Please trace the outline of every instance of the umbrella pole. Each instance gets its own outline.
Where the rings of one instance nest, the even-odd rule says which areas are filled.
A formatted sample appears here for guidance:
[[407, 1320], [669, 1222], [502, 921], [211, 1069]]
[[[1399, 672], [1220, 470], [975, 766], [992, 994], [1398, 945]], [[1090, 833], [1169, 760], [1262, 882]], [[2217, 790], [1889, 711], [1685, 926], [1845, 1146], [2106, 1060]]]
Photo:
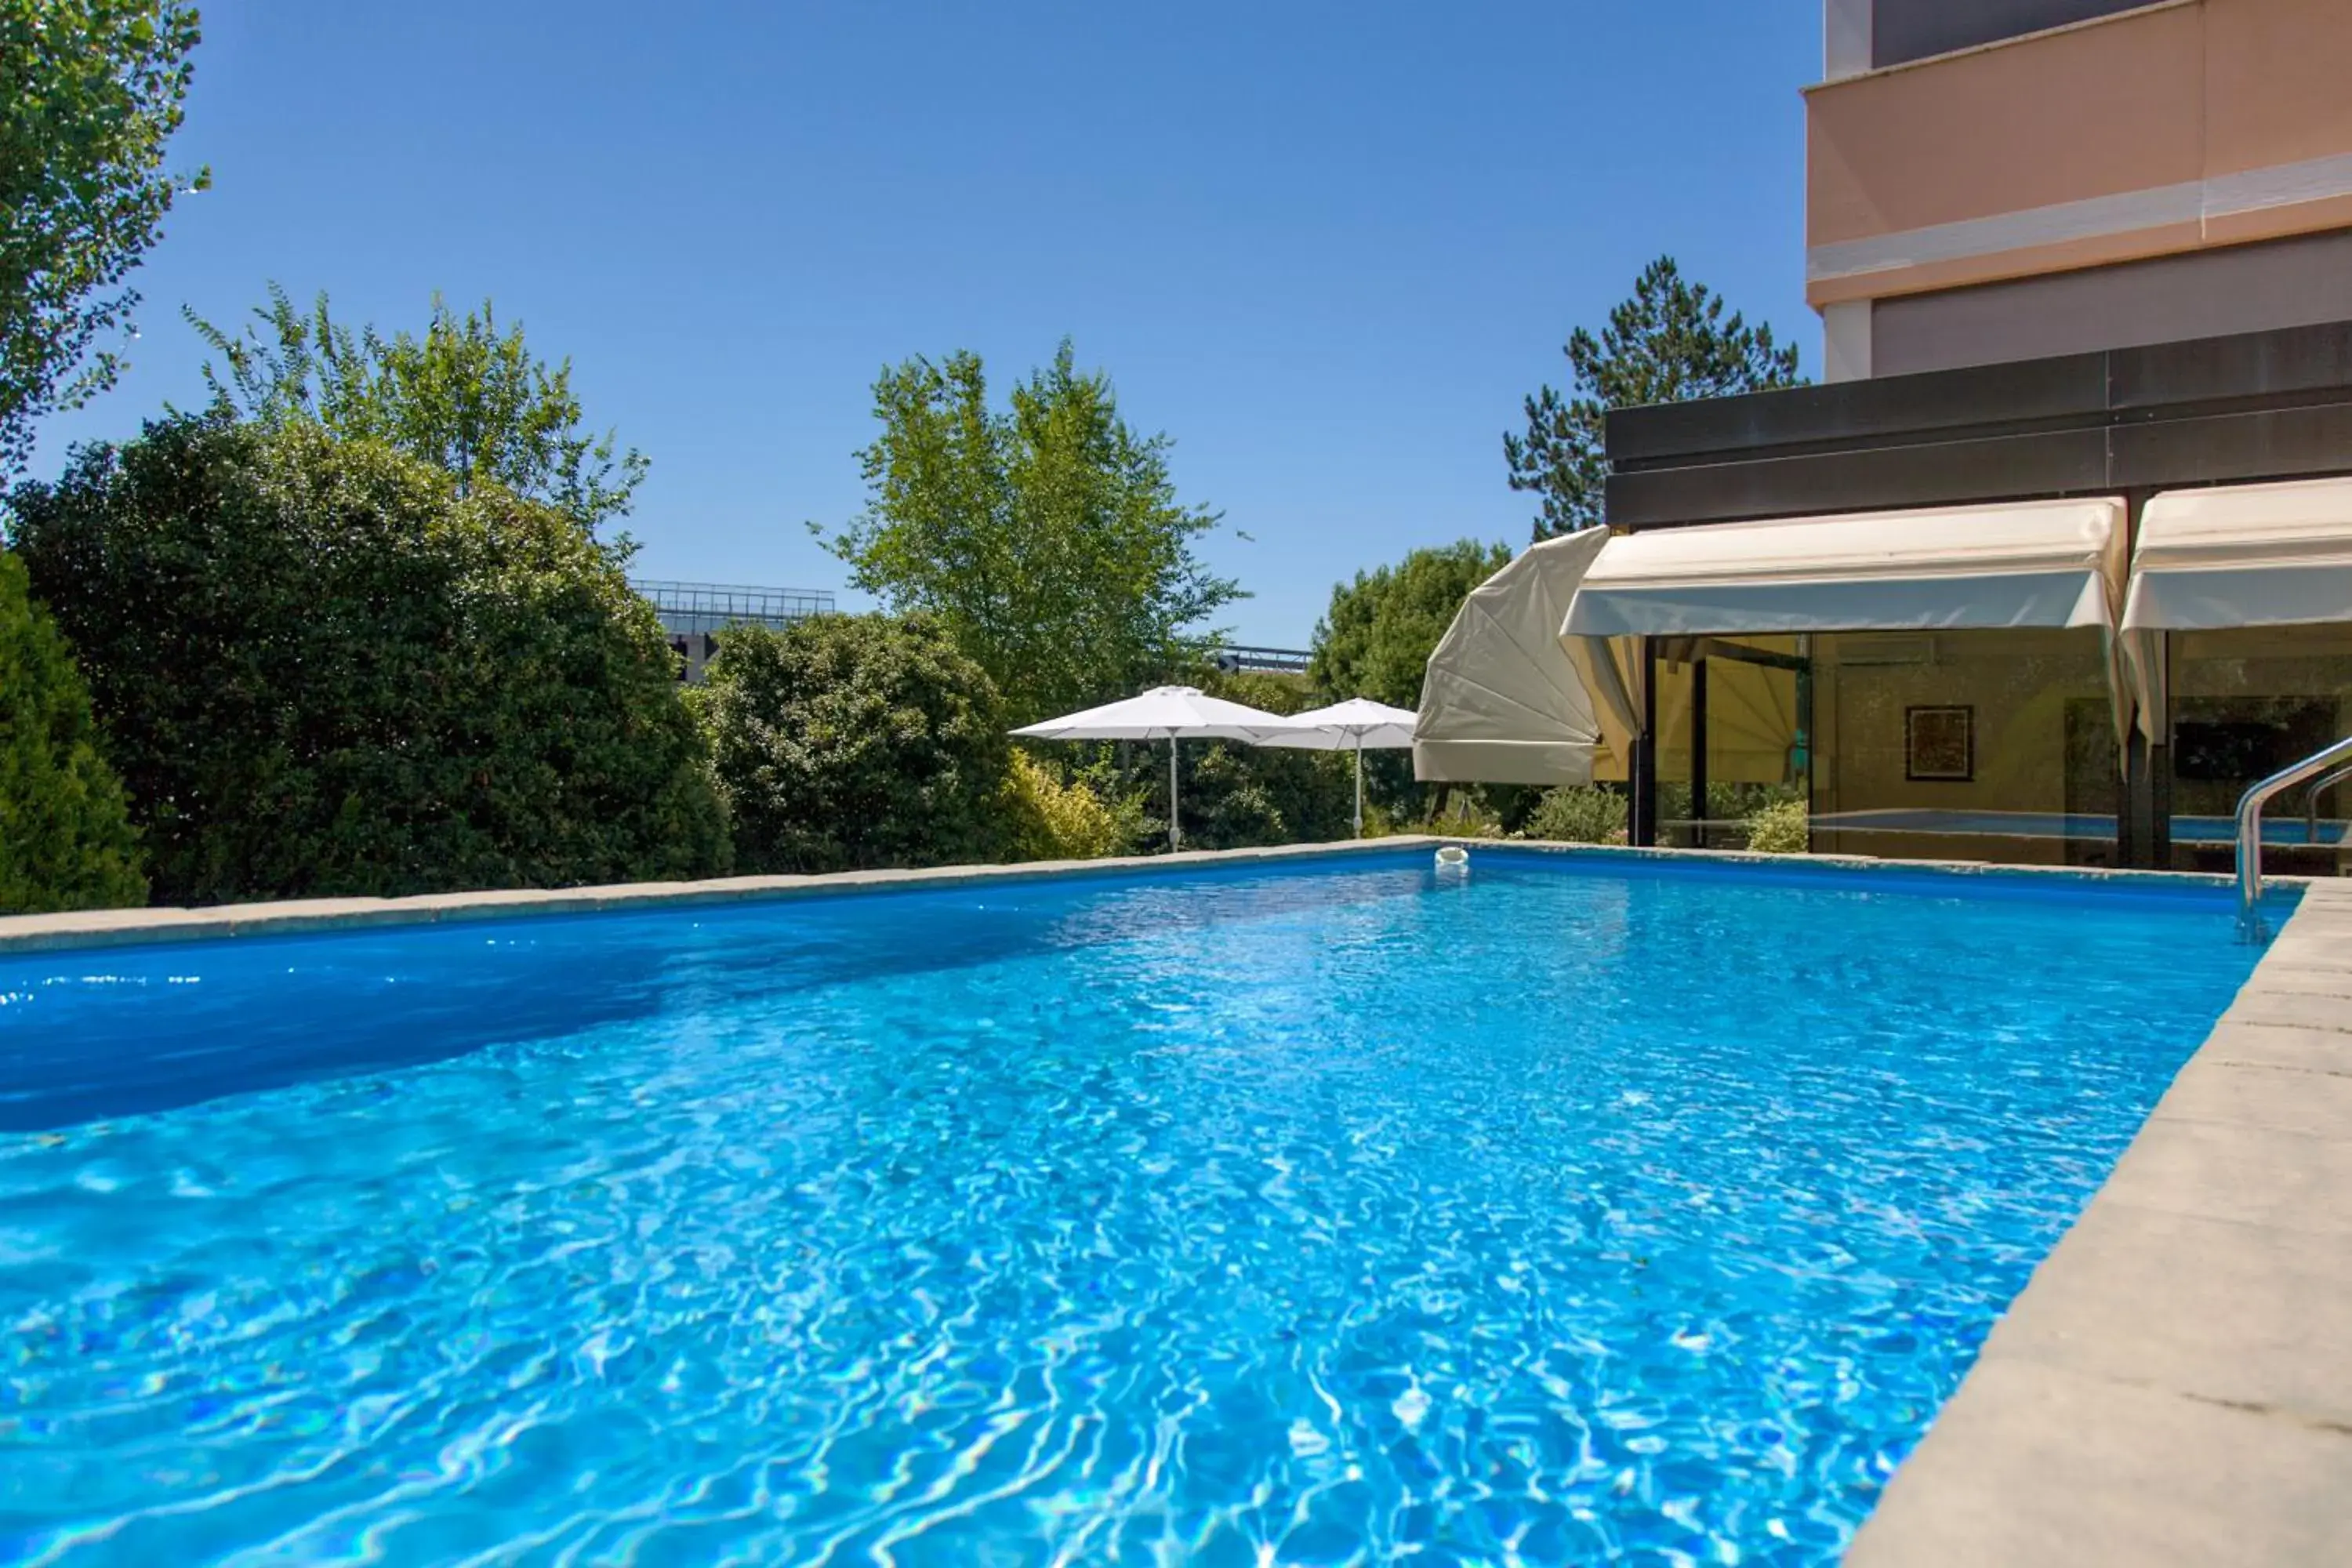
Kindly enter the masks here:
[[1177, 739], [1171, 734], [1169, 742], [1171, 750], [1169, 769], [1171, 803], [1170, 819], [1171, 847], [1171, 853], [1181, 851], [1181, 823], [1179, 814]]
[[1363, 804], [1362, 752], [1361, 737], [1358, 736], [1355, 749], [1355, 788], [1354, 826], [1355, 837], [1360, 838], [1363, 835]]

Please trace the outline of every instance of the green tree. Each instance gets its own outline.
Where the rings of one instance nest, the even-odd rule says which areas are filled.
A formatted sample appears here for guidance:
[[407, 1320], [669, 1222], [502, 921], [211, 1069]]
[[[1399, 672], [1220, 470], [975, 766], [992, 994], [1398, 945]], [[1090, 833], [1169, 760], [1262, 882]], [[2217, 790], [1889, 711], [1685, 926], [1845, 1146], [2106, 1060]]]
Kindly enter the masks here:
[[121, 282], [157, 237], [175, 195], [208, 184], [206, 173], [177, 180], [163, 168], [163, 148], [180, 123], [200, 28], [195, 9], [176, 0], [0, 0], [0, 479], [20, 471], [31, 451], [34, 423], [54, 409], [75, 407], [116, 382], [124, 365], [118, 353], [94, 344], [128, 330], [139, 296]]
[[[1380, 567], [1335, 586], [1328, 609], [1313, 634], [1309, 678], [1327, 701], [1361, 696], [1405, 709], [1418, 709], [1426, 663], [1467, 595], [1512, 558], [1508, 547], [1465, 539], [1447, 546], [1419, 549], [1393, 566]], [[1423, 816], [1438, 792], [1416, 784], [1409, 752], [1391, 750], [1366, 753], [1365, 769], [1366, 799], [1387, 816], [1410, 819]]]
[[[1181, 747], [1183, 838], [1188, 848], [1216, 849], [1347, 838], [1352, 833], [1353, 758], [1341, 752], [1217, 742], [1187, 742]], [[1295, 712], [1317, 705], [1315, 691], [1292, 677], [1210, 670], [1194, 681], [1210, 694], [1274, 713]], [[1156, 802], [1165, 798], [1165, 747], [1133, 747], [1129, 762], [1135, 779]]]
[[1465, 539], [1451, 545], [1413, 551], [1400, 564], [1358, 573], [1352, 582], [1335, 586], [1328, 609], [1312, 635], [1309, 679], [1333, 701], [1360, 696], [1404, 709], [1418, 708], [1425, 665], [1467, 595], [1513, 558], [1508, 547]]
[[869, 493], [866, 511], [826, 542], [851, 569], [851, 581], [898, 612], [929, 614], [991, 675], [1018, 724], [1126, 693], [1189, 662], [1206, 640], [1200, 624], [1242, 593], [1234, 582], [1212, 574], [1193, 552], [1193, 542], [1218, 523], [1218, 514], [1178, 502], [1168, 466], [1169, 437], [1139, 436], [1121, 418], [1107, 375], [1077, 371], [1066, 340], [1051, 364], [1013, 387], [1008, 410], [992, 410], [981, 358], [961, 352], [938, 363], [919, 357], [885, 372], [873, 388], [881, 436], [859, 455]]
[[1603, 441], [1605, 414], [1611, 409], [1717, 396], [1801, 384], [1796, 348], [1777, 345], [1769, 325], [1748, 326], [1706, 287], [1685, 280], [1672, 258], [1660, 258], [1643, 269], [1630, 298], [1613, 308], [1600, 336], [1578, 327], [1563, 348], [1571, 370], [1571, 394], [1566, 397], [1548, 384], [1525, 399], [1526, 433], [1502, 437], [1512, 489], [1538, 493], [1542, 506], [1533, 533], [1538, 540], [1601, 524], [1608, 466]]
[[25, 568], [13, 553], [0, 550], [0, 914], [143, 904], [146, 890], [121, 785], [100, 754], [88, 691], [51, 618], [29, 599]]
[[570, 359], [551, 366], [531, 354], [520, 322], [500, 331], [490, 301], [460, 318], [436, 295], [422, 337], [403, 331], [387, 339], [371, 324], [355, 331], [333, 320], [324, 291], [306, 312], [295, 306], [281, 285], [270, 284], [268, 304], [256, 309], [242, 335], [234, 335], [184, 309], [184, 316], [219, 359], [204, 369], [215, 401], [264, 424], [305, 416], [339, 436], [379, 441], [454, 475], [461, 496], [486, 482], [562, 510], [591, 530], [626, 513], [650, 464], [638, 451], [619, 448], [611, 430], [599, 437], [583, 427], [583, 410], [571, 385]]
[[813, 616], [780, 631], [743, 626], [724, 633], [701, 704], [715, 752], [716, 776], [730, 808], [738, 858], [747, 872], [815, 872], [988, 860], [1001, 852], [1007, 825], [1000, 810], [1012, 752], [1002, 700], [988, 676], [930, 620], [875, 615]]
[[375, 442], [338, 439], [309, 419], [241, 425], [218, 413], [160, 421], [130, 444], [80, 448], [57, 485], [22, 484], [10, 496], [16, 551], [77, 653], [145, 840], [156, 894], [169, 902], [208, 902], [262, 897], [371, 895], [709, 875], [728, 866], [724, 813], [710, 782], [702, 735], [678, 696], [675, 658], [653, 613], [574, 518], [486, 484], [461, 499], [446, 474]]

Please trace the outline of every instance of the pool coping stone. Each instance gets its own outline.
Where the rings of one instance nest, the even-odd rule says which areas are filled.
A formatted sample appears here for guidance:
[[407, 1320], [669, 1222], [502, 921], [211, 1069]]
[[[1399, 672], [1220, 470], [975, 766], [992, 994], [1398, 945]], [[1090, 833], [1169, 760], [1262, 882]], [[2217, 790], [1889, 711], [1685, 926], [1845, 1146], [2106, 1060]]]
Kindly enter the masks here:
[[2334, 1564], [2352, 1562], [2352, 882], [2314, 881], [2206, 1041], [2179, 1072], [2108, 1178], [1990, 1333], [1974, 1366], [1893, 1480], [1845, 1558], [1855, 1568], [2075, 1565]]
[[[1479, 850], [1553, 855], [1595, 860], [1759, 864], [1809, 871], [2040, 877], [2168, 886], [2227, 887], [2229, 878], [2208, 873], [1955, 861], [1482, 838], [1429, 834], [1269, 847], [1024, 863], [643, 882], [544, 889], [501, 889], [391, 897], [326, 898], [194, 907], [147, 907], [0, 917], [0, 955], [219, 940], [492, 919], [517, 919], [787, 900], [876, 890], [939, 889], [1042, 879], [1216, 868], [1226, 866], [1391, 854], [1457, 844]], [[2285, 888], [2309, 885], [2307, 878], [2265, 878], [2266, 885]]]
[[1402, 836], [1389, 838], [1077, 860], [795, 875], [743, 876], [688, 881], [654, 881], [546, 889], [499, 889], [383, 898], [365, 897], [271, 901], [191, 908], [154, 907], [0, 917], [0, 954], [203, 941], [492, 919], [512, 919], [779, 900], [890, 889], [923, 889], [1150, 871], [1167, 871], [1406, 851], [1452, 842], [1436, 837]]

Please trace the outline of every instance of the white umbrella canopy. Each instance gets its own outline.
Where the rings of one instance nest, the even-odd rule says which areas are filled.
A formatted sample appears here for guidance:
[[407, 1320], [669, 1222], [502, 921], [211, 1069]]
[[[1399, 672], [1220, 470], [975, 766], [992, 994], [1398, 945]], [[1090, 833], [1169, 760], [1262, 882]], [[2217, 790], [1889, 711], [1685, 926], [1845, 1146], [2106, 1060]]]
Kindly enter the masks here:
[[1362, 752], [1366, 749], [1401, 749], [1412, 747], [1417, 713], [1359, 697], [1323, 708], [1288, 716], [1280, 721], [1281, 728], [1259, 737], [1261, 745], [1322, 750], [1349, 750], [1355, 753], [1355, 795], [1354, 826], [1358, 837], [1362, 835]]
[[1329, 750], [1403, 748], [1412, 745], [1413, 729], [1418, 717], [1414, 710], [1396, 708], [1360, 697], [1279, 719], [1279, 729], [1263, 737], [1260, 743], [1285, 747]]
[[1192, 687], [1165, 686], [1115, 702], [1012, 731], [1013, 735], [1036, 739], [1065, 740], [1166, 741], [1170, 742], [1171, 849], [1181, 848], [1178, 812], [1177, 742], [1183, 739], [1226, 739], [1255, 742], [1269, 732], [1282, 730], [1287, 721], [1280, 716], [1208, 695]]

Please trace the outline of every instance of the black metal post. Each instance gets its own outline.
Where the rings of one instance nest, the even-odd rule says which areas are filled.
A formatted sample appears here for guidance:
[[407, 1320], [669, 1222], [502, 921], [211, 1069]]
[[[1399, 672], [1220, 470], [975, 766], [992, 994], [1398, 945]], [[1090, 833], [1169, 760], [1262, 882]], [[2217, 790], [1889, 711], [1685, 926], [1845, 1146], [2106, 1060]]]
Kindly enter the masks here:
[[1791, 765], [1803, 767], [1809, 854], [1814, 848], [1811, 819], [1817, 809], [1815, 752], [1815, 688], [1811, 658], [1813, 640], [1809, 636], [1799, 638], [1799, 647], [1804, 651], [1802, 663], [1796, 668], [1797, 737]]
[[1657, 665], [1654, 641], [1645, 636], [1639, 639], [1638, 658], [1642, 673], [1641, 731], [1634, 741], [1630, 771], [1631, 794], [1629, 839], [1635, 846], [1647, 847], [1656, 844], [1657, 794], [1655, 727]]
[[2144, 867], [2153, 864], [2147, 853], [2152, 843], [2152, 792], [2147, 748], [2139, 743], [2137, 736], [2127, 736], [2124, 743], [2124, 773], [2117, 814], [2117, 864], [2126, 867]]
[[2175, 672], [2172, 668], [2172, 642], [2168, 633], [2159, 632], [2157, 659], [2164, 674], [2164, 708], [2150, 727], [2158, 742], [2148, 746], [2147, 769], [2150, 794], [2150, 831], [2147, 837], [2149, 864], [2158, 868], [2168, 868], [2171, 864], [2170, 824], [2172, 809], [2174, 758], [2171, 747]]
[[1706, 820], [1707, 767], [1706, 753], [1707, 730], [1707, 660], [1700, 656], [1692, 663], [1691, 750], [1690, 780], [1691, 819], [1690, 842], [1692, 847], [1706, 847], [1707, 836]]

